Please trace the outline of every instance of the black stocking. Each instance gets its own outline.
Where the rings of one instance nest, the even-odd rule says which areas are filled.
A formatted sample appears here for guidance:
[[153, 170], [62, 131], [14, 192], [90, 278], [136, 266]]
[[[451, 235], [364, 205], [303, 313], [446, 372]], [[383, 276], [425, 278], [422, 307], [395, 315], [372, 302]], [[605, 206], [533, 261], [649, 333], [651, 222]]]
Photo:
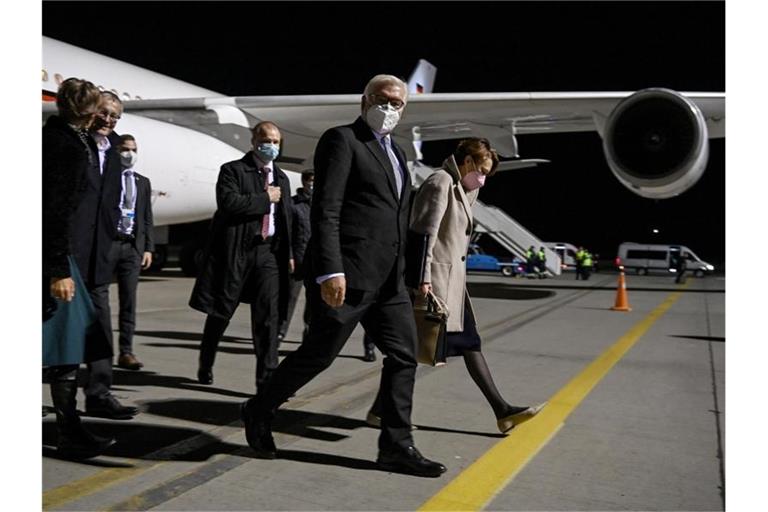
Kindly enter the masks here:
[[491, 406], [497, 419], [499, 419], [523, 410], [524, 408], [513, 407], [504, 400], [496, 387], [485, 359], [481, 351], [466, 350], [463, 353], [465, 363], [471, 377], [483, 394]]

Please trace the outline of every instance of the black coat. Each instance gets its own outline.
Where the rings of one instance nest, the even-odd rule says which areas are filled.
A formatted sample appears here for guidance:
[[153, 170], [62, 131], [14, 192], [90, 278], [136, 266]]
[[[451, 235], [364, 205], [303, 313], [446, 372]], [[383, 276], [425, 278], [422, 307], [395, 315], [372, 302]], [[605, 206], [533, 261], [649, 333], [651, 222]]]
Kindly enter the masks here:
[[89, 162], [98, 157], [92, 151], [79, 137], [75, 131], [58, 116], [54, 115], [47, 120], [42, 132], [42, 180], [43, 266], [44, 284], [51, 277], [70, 277], [70, 271], [67, 256], [72, 254], [71, 226], [75, 212], [87, 185], [85, 177]]
[[402, 196], [398, 199], [392, 165], [385, 151], [361, 117], [352, 124], [333, 128], [324, 133], [317, 146], [314, 160], [315, 180], [311, 212], [312, 235], [309, 246], [312, 278], [335, 273], [344, 273], [348, 288], [369, 291], [380, 289], [394, 270], [399, 277], [396, 284], [399, 292], [404, 286], [402, 277], [405, 265], [404, 252], [412, 189], [404, 154], [396, 144], [392, 145], [402, 168], [405, 172]]
[[[248, 152], [242, 159], [226, 163], [221, 168], [216, 187], [217, 208], [210, 226], [203, 264], [193, 289], [189, 304], [194, 309], [223, 318], [230, 318], [240, 302], [251, 303], [251, 288], [245, 279], [250, 268], [247, 264], [247, 253], [252, 249], [254, 239], [260, 235], [263, 215], [269, 212], [270, 203], [261, 174], [258, 170], [253, 152]], [[288, 262], [291, 257], [290, 238], [291, 227], [289, 214], [291, 206], [289, 178], [274, 164], [273, 182], [281, 188], [281, 200], [275, 206], [275, 226], [278, 245], [276, 255], [280, 273], [280, 318], [284, 317], [287, 308], [289, 275]]]
[[105, 155], [104, 172], [100, 173], [98, 154], [94, 140], [88, 137], [95, 160], [87, 167], [80, 202], [74, 212], [70, 230], [72, 251], [82, 276], [89, 288], [110, 282], [112, 277], [110, 270], [111, 266], [109, 256], [112, 243], [116, 235], [118, 222], [120, 218], [121, 166], [118, 151], [119, 137], [113, 132], [109, 137], [112, 146]]
[[291, 239], [292, 243], [293, 255], [295, 263], [294, 279], [303, 279], [304, 260], [306, 249], [311, 235], [310, 214], [312, 195], [306, 192], [304, 188], [299, 188], [296, 195], [292, 196], [292, 234]]

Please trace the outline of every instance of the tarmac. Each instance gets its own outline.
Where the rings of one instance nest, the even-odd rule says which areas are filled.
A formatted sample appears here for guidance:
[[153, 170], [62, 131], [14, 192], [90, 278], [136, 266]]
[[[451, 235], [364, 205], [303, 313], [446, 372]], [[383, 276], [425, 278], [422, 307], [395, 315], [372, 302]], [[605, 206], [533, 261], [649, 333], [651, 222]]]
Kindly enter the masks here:
[[[57, 459], [54, 415], [43, 417], [42, 493], [44, 510], [723, 510], [725, 502], [725, 281], [723, 277], [689, 278], [685, 285], [676, 285], [672, 276], [626, 276], [630, 312], [611, 311], [617, 296], [617, 273], [595, 273], [589, 281], [576, 281], [572, 272], [556, 278], [538, 280], [471, 274], [468, 283], [483, 342], [483, 350], [499, 390], [509, 403], [522, 406], [548, 401], [542, 413], [505, 436], [498, 432], [494, 415], [459, 358], [451, 358], [445, 367], [418, 367], [413, 407], [414, 439], [421, 453], [448, 466], [440, 478], [422, 478], [386, 472], [375, 467], [378, 431], [364, 422], [378, 387], [382, 357], [373, 363], [363, 362], [362, 332], [358, 327], [333, 365], [302, 389], [281, 410], [273, 427], [279, 456], [274, 460], [255, 459], [246, 443], [238, 408], [256, 390], [248, 306], [239, 307], [219, 348], [212, 386], [200, 385], [196, 379], [198, 345], [205, 316], [186, 306], [194, 280], [173, 269], [142, 277], [139, 289], [135, 352], [145, 365], [142, 371], [115, 370], [113, 391], [123, 403], [139, 406], [142, 412], [131, 421], [115, 421], [82, 417], [93, 432], [114, 435], [119, 441], [103, 455], [83, 462]], [[300, 301], [290, 329], [280, 348], [282, 355], [296, 349], [301, 336]], [[112, 288], [113, 329], [117, 329], [117, 292]], [[43, 405], [51, 405], [48, 387], [42, 386]]]

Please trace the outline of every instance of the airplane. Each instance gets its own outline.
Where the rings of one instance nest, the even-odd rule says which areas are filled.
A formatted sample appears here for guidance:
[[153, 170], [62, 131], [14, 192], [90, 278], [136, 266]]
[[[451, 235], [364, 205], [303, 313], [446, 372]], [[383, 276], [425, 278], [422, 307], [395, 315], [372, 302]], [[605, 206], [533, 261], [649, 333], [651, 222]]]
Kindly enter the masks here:
[[[250, 128], [263, 119], [273, 121], [280, 127], [285, 139], [278, 162], [288, 173], [293, 191], [301, 184], [299, 171], [312, 166], [313, 151], [321, 134], [330, 127], [351, 122], [359, 113], [361, 94], [261, 96], [230, 97], [90, 51], [43, 36], [42, 98], [44, 118], [56, 112], [54, 101], [57, 87], [66, 77], [81, 77], [117, 94], [124, 102], [124, 113], [117, 127], [119, 133], [133, 133], [139, 144], [142, 172], [151, 179], [153, 187], [153, 209], [160, 252], [168, 238], [168, 226], [209, 219], [215, 210], [215, 185], [221, 163], [240, 158], [250, 147]], [[604, 156], [615, 177], [631, 191], [643, 197], [661, 199], [675, 196], [692, 187], [705, 171], [708, 157], [708, 139], [725, 137], [725, 93], [710, 92], [679, 92], [663, 88], [618, 92], [584, 92], [432, 93], [437, 69], [422, 59], [408, 81], [409, 95], [408, 107], [394, 134], [411, 163], [420, 160], [422, 142], [478, 136], [488, 138], [503, 158], [501, 169], [515, 169], [536, 165], [547, 160], [520, 158], [516, 134], [596, 131], [602, 136]], [[182, 251], [182, 267], [194, 268], [201, 237], [196, 236], [190, 250]]]

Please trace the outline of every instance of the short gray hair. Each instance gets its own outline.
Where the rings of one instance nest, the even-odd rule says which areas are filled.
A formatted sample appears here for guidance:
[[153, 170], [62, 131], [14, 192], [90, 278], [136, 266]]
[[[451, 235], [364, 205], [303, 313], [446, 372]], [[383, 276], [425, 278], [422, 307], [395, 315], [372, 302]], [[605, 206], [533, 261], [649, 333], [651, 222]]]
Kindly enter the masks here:
[[383, 74], [379, 74], [370, 79], [364, 90], [364, 95], [367, 96], [380, 86], [384, 84], [388, 84], [395, 85], [402, 88], [404, 91], [404, 98], [407, 102], [408, 96], [408, 85], [401, 79], [393, 75]]

